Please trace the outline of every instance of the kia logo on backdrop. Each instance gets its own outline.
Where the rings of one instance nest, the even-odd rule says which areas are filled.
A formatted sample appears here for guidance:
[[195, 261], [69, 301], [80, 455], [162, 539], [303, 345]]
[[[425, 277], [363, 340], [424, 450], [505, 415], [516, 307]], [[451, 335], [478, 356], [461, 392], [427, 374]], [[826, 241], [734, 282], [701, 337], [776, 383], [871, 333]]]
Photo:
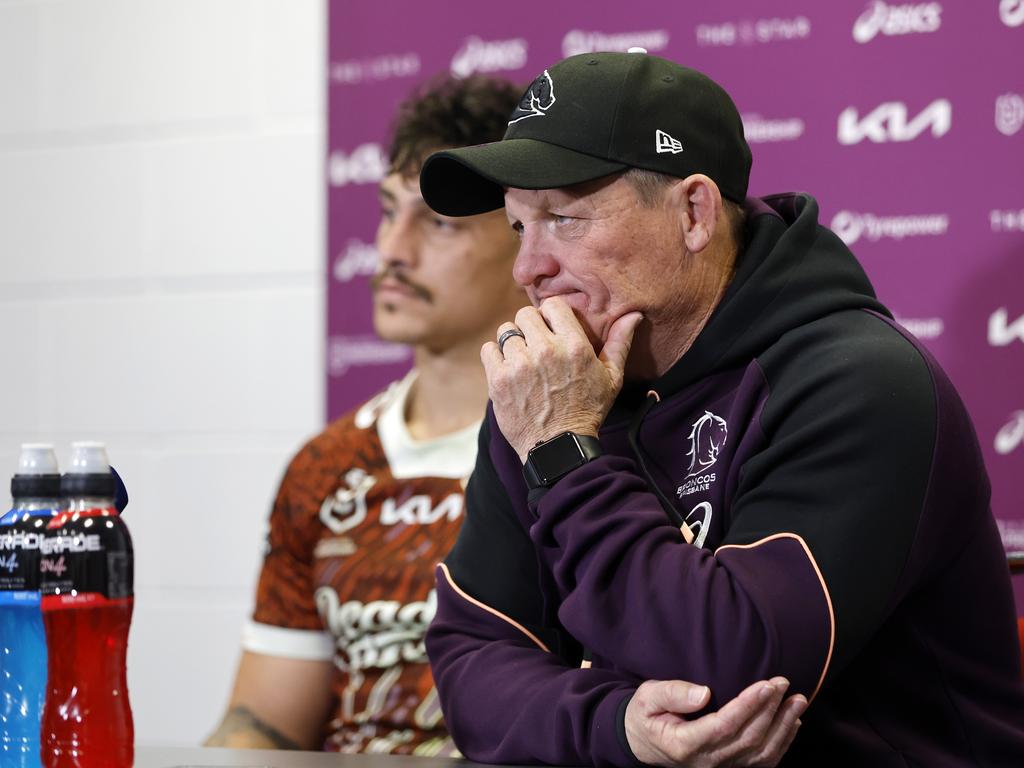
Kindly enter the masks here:
[[357, 239], [349, 239], [344, 250], [335, 258], [332, 269], [332, 273], [335, 280], [342, 283], [346, 283], [358, 276], [368, 276], [375, 273], [379, 259], [378, 252], [374, 246]]
[[999, 13], [1001, 21], [1008, 27], [1017, 27], [1024, 24], [1024, 0], [1001, 0], [999, 4]]
[[998, 432], [995, 437], [994, 445], [995, 451], [1001, 455], [1007, 455], [1024, 443], [1024, 410], [1018, 410], [1012, 414], [1010, 419]]
[[488, 73], [506, 70], [516, 70], [524, 67], [527, 61], [528, 44], [525, 39], [520, 38], [498, 41], [486, 41], [474, 36], [468, 38], [453, 58], [450, 65], [450, 72], [457, 77], [466, 77], [475, 73]]
[[832, 219], [830, 227], [845, 244], [851, 245], [863, 237], [871, 241], [877, 241], [883, 238], [901, 240], [907, 237], [924, 236], [941, 236], [947, 232], [949, 225], [949, 217], [945, 214], [931, 214], [896, 216], [879, 216], [869, 213], [858, 213], [844, 210], [837, 213]]
[[903, 102], [888, 102], [881, 104], [863, 117], [859, 117], [856, 107], [850, 106], [839, 114], [837, 134], [840, 145], [854, 145], [866, 139], [874, 143], [911, 141], [930, 129], [933, 136], [938, 139], [948, 133], [951, 127], [952, 107], [949, 100], [941, 98], [932, 102], [913, 118], [908, 120], [908, 108]]
[[863, 44], [869, 42], [879, 34], [890, 36], [935, 32], [941, 25], [942, 6], [936, 2], [918, 4], [888, 5], [881, 0], [874, 0], [854, 23], [852, 34], [854, 41]]
[[999, 308], [990, 316], [988, 328], [988, 341], [991, 346], [1006, 346], [1017, 340], [1024, 342], [1024, 314], [1017, 318], [1013, 322], [1009, 322], [1009, 315], [1006, 308]]
[[562, 41], [562, 52], [564, 57], [598, 51], [625, 51], [633, 47], [643, 47], [649, 52], [659, 51], [666, 48], [669, 42], [669, 32], [663, 29], [635, 32], [607, 33], [575, 29], [567, 32]]
[[341, 187], [351, 184], [361, 184], [376, 183], [382, 180], [386, 174], [388, 162], [382, 146], [376, 143], [366, 143], [358, 147], [348, 154], [340, 150], [331, 151], [328, 166], [328, 178], [331, 186]]
[[1024, 99], [1021, 95], [1014, 93], [1007, 93], [997, 97], [995, 105], [995, 125], [998, 131], [1007, 136], [1011, 136], [1019, 132], [1024, 124]]

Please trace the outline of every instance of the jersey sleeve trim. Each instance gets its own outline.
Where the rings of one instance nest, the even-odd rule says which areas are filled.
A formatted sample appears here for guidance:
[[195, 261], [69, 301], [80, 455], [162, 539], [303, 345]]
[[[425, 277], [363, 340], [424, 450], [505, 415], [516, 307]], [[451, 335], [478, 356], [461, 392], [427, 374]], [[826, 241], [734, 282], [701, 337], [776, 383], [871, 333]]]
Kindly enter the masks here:
[[724, 545], [715, 550], [715, 557], [724, 550], [731, 549], [750, 549], [778, 539], [789, 538], [798, 542], [804, 551], [816, 575], [821, 587], [828, 610], [829, 624], [829, 644], [822, 671], [815, 689], [808, 700], [812, 702], [819, 692], [827, 674], [831, 661], [835, 644], [835, 617], [833, 603], [826, 583], [819, 567], [807, 544], [801, 536], [790, 533], [778, 533], [748, 544], [734, 544]]
[[298, 660], [321, 661], [329, 661], [334, 657], [335, 644], [331, 634], [322, 630], [304, 630], [279, 627], [249, 620], [243, 628], [242, 637], [242, 646], [244, 650], [255, 653]]
[[522, 625], [506, 615], [495, 609], [475, 599], [469, 595], [458, 586], [452, 578], [447, 566], [441, 562], [438, 567], [442, 571], [448, 583], [455, 592], [461, 597], [470, 603], [506, 622], [514, 627], [526, 636], [541, 649], [548, 653], [552, 651], [538, 638]]

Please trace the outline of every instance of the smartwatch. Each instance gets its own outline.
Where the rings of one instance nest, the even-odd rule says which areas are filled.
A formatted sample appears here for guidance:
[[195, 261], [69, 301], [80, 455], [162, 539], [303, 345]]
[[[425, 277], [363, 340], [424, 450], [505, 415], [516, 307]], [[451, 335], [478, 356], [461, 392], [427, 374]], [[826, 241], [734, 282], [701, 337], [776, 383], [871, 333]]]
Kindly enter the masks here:
[[549, 487], [566, 474], [603, 454], [598, 438], [567, 431], [537, 445], [529, 451], [523, 470], [527, 485], [530, 490]]

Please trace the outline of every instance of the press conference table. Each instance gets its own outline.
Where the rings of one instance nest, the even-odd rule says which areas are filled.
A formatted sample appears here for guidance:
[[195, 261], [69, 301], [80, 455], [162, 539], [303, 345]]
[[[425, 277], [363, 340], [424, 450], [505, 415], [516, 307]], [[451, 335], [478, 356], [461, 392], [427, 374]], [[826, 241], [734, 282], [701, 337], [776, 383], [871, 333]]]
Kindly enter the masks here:
[[238, 768], [351, 768], [473, 768], [480, 765], [466, 760], [388, 755], [343, 755], [326, 753], [265, 750], [248, 750], [213, 748], [152, 747], [136, 746], [134, 768], [214, 768], [224, 766], [234, 766]]

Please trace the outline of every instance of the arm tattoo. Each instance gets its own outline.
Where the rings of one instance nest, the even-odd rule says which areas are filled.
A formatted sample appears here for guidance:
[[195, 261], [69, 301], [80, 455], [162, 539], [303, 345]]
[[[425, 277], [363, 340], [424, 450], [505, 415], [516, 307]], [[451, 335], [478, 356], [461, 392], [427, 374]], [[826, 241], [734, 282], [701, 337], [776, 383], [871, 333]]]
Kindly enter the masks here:
[[248, 735], [256, 736], [271, 742], [273, 748], [285, 750], [298, 750], [303, 749], [300, 745], [257, 717], [250, 709], [244, 706], [235, 706], [228, 711], [219, 727], [205, 742], [206, 746], [228, 747], [238, 745], [236, 739], [241, 736]]

